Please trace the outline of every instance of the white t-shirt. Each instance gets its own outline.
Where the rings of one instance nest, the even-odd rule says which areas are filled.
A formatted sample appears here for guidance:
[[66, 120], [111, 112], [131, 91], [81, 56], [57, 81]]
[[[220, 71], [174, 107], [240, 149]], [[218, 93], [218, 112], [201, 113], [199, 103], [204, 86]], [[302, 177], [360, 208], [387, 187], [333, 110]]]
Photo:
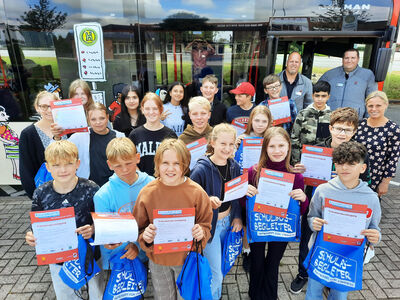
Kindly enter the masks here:
[[169, 101], [169, 103], [163, 105], [165, 113], [168, 109], [168, 112], [172, 114], [167, 116], [167, 118], [163, 121], [162, 122], [165, 126], [171, 129], [175, 132], [177, 136], [181, 135], [184, 130], [185, 121], [182, 119], [183, 115], [183, 111], [181, 106], [180, 105], [176, 106], [172, 105]]

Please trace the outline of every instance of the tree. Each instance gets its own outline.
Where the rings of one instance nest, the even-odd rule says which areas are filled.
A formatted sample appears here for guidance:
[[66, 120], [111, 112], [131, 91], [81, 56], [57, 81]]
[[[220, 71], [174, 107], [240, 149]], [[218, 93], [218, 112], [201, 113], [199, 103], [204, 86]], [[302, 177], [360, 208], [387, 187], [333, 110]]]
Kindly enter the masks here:
[[51, 32], [56, 29], [63, 26], [66, 22], [67, 13], [56, 11], [56, 7], [50, 8], [50, 0], [39, 0], [39, 3], [34, 5], [33, 6], [29, 5], [30, 10], [25, 12], [21, 17], [26, 24], [22, 25], [21, 28], [34, 30], [42, 32]]

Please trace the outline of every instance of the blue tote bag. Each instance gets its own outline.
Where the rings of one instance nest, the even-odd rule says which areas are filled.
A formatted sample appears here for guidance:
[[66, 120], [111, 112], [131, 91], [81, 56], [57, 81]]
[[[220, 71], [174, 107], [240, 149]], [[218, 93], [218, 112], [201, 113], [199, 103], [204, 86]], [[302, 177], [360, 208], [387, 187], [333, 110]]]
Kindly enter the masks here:
[[[210, 267], [207, 259], [203, 256], [201, 243], [199, 243], [193, 240], [192, 248], [184, 262], [182, 269], [177, 279], [176, 283], [181, 297], [187, 300], [212, 300], [211, 287], [211, 281], [212, 275]], [[201, 253], [198, 253], [199, 248], [201, 249]], [[196, 251], [192, 251], [194, 246]]]
[[279, 217], [254, 211], [254, 208], [256, 196], [251, 197], [247, 197], [247, 224], [248, 222], [247, 231], [247, 235], [249, 243], [258, 242], [283, 241], [286, 242], [300, 242], [300, 206], [299, 201], [290, 198], [287, 214], [286, 218]]
[[111, 300], [124, 299], [128, 300], [141, 299], [146, 291], [147, 285], [147, 272], [145, 267], [137, 256], [133, 261], [126, 258], [122, 259], [120, 258], [125, 252], [125, 250], [121, 250], [110, 257], [110, 262], [112, 266], [111, 274], [104, 293], [103, 300]]
[[340, 291], [345, 292], [362, 289], [363, 258], [366, 240], [365, 238], [361, 246], [352, 246], [329, 242], [323, 240], [322, 230], [317, 235], [314, 245], [310, 250], [303, 264], [307, 270], [309, 277], [330, 288]]
[[231, 227], [224, 241], [224, 245], [222, 255], [222, 264], [221, 264], [223, 276], [225, 276], [230, 270], [234, 264], [239, 254], [241, 253], [243, 244], [243, 238], [244, 232], [242, 228], [242, 230], [238, 232], [234, 232], [232, 231], [233, 227]]
[[86, 240], [81, 236], [83, 235], [78, 235], [78, 248], [79, 258], [75, 260], [64, 262], [59, 274], [60, 277], [65, 284], [74, 289], [77, 290], [81, 289], [84, 285], [88, 283], [91, 278], [101, 271], [95, 260], [94, 255], [94, 246], [91, 246], [89, 243], [94, 241], [92, 239]]
[[34, 180], [35, 184], [35, 187], [38, 187], [46, 182], [47, 182], [54, 179], [53, 178], [51, 174], [47, 169], [45, 163], [43, 163], [40, 167], [38, 171], [35, 176]]

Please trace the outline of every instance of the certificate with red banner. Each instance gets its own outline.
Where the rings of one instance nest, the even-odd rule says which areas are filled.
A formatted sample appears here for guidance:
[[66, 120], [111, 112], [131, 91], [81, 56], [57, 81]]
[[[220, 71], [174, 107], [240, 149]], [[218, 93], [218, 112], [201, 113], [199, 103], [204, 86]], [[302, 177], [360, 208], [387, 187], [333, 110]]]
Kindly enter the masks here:
[[64, 129], [62, 135], [63, 135], [75, 132], [88, 132], [88, 126], [84, 110], [81, 99], [65, 99], [63, 100], [52, 101], [50, 104], [54, 121], [57, 124]]
[[188, 251], [191, 249], [193, 237], [192, 234], [192, 229], [195, 223], [195, 208], [181, 208], [183, 209], [161, 210], [153, 209], [153, 223], [157, 229], [156, 230], [156, 235], [154, 241], [154, 253], [156, 254], [176, 252]]
[[251, 138], [245, 138], [242, 140], [243, 146], [243, 158], [242, 162], [243, 172], [245, 173], [252, 166], [258, 163], [260, 158], [261, 151], [263, 140], [263, 138], [259, 138], [253, 137]]
[[206, 153], [207, 147], [207, 141], [205, 137], [202, 138], [191, 143], [186, 145], [186, 146], [190, 152], [191, 156], [191, 159], [189, 168], [192, 170], [194, 166], [198, 159]]
[[73, 207], [68, 207], [55, 210], [39, 211], [30, 212], [30, 216], [31, 220], [33, 233], [36, 239], [36, 252], [38, 265], [54, 264], [77, 259], [78, 257], [78, 240], [76, 232], [76, 225], [74, 209]]
[[268, 100], [268, 105], [272, 115], [273, 121], [273, 126], [289, 122], [291, 122], [290, 104], [287, 96], [285, 96], [280, 98]]
[[288, 208], [290, 199], [289, 193], [292, 192], [295, 175], [290, 173], [282, 172], [263, 168], [261, 171], [258, 186], [258, 193], [256, 196], [254, 207], [254, 211], [276, 216], [283, 218], [286, 218]]
[[324, 220], [328, 223], [323, 226], [323, 238], [325, 241], [348, 245], [359, 246], [362, 244], [365, 237], [360, 232], [365, 229], [368, 210], [368, 205], [349, 203], [331, 199], [325, 197], [324, 208]]
[[248, 188], [248, 173], [244, 173], [244, 174], [225, 183], [225, 190], [223, 202], [226, 202], [238, 199], [243, 197], [246, 195]]
[[236, 132], [237, 137], [238, 136], [244, 133], [247, 127], [247, 123], [244, 123], [237, 120], [233, 120], [231, 124], [233, 124], [231, 125], [235, 128]]
[[301, 159], [301, 163], [305, 166], [306, 170], [303, 174], [304, 179], [306, 185], [317, 186], [321, 184], [330, 180], [332, 172], [332, 158], [333, 148], [320, 147], [316, 146], [303, 145]]

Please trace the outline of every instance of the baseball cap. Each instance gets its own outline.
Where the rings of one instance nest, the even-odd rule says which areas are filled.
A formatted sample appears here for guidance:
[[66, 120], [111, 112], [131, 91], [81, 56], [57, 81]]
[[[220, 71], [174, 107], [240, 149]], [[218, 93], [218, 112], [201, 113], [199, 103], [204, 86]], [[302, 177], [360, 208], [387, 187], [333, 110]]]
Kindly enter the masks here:
[[251, 96], [254, 96], [255, 92], [255, 88], [254, 87], [251, 83], [247, 82], [241, 82], [236, 88], [231, 90], [230, 93], [237, 94], [247, 94]]

